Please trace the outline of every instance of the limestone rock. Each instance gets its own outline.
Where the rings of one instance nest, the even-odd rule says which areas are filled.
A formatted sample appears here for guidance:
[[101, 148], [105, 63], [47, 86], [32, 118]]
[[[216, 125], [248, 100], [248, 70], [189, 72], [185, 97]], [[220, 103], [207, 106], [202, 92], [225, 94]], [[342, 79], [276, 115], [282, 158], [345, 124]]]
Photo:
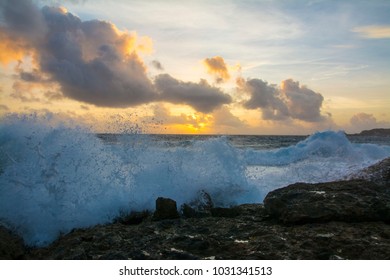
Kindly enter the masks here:
[[154, 212], [153, 219], [155, 220], [174, 219], [179, 218], [179, 214], [177, 210], [177, 206], [176, 201], [173, 200], [168, 198], [159, 197], [156, 201], [156, 211]]
[[270, 192], [264, 200], [264, 205], [269, 215], [285, 223], [292, 224], [296, 224], [314, 222], [324, 222], [335, 221], [356, 222], [377, 221], [390, 222], [390, 189], [375, 184], [371, 182], [360, 180], [353, 180], [351, 181], [344, 181], [314, 184], [298, 183]]

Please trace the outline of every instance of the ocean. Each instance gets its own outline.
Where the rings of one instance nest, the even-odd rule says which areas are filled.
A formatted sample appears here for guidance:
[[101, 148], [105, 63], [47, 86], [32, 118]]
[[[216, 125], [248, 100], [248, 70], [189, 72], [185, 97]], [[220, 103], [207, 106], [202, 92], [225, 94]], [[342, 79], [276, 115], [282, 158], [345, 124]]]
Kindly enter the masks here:
[[313, 183], [344, 179], [362, 169], [390, 156], [390, 139], [386, 137], [347, 136], [341, 131], [321, 131], [308, 136], [183, 135], [113, 134], [94, 134], [86, 128], [55, 123], [36, 117], [13, 117], [3, 119], [0, 125], [0, 224], [17, 232], [30, 246], [45, 246], [54, 241], [58, 236], [74, 229], [111, 222], [118, 214], [148, 209], [154, 210], [156, 197], [168, 197], [177, 201], [178, 206], [195, 199], [201, 190], [210, 194], [216, 206], [229, 206], [246, 203], [261, 203], [269, 191], [297, 182]]

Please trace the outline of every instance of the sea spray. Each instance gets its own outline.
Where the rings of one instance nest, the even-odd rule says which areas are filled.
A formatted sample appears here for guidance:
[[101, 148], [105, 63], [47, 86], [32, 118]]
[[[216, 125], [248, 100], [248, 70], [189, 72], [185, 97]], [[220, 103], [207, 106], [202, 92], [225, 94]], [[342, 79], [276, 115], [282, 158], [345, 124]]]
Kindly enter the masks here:
[[36, 117], [29, 118], [16, 118], [5, 120], [1, 125], [0, 132], [1, 158], [3, 169], [0, 178], [0, 221], [20, 234], [28, 245], [44, 245], [52, 241], [61, 233], [65, 233], [76, 227], [84, 227], [109, 221], [117, 215], [120, 209], [128, 208], [133, 197], [134, 179], [129, 171], [132, 167], [127, 165], [123, 165], [121, 159], [110, 151], [100, 140], [83, 128], [69, 128], [61, 124], [54, 126], [50, 125], [43, 119]]
[[243, 151], [247, 165], [247, 174], [248, 182], [267, 192], [298, 182], [316, 183], [344, 179], [350, 174], [373, 164], [380, 160], [390, 156], [390, 146], [386, 145], [362, 144], [354, 144], [349, 141], [344, 132], [325, 131], [323, 132], [318, 132], [292, 146], [277, 149], [263, 150], [246, 149]]
[[179, 205], [194, 199], [200, 190], [205, 190], [214, 197], [216, 205], [226, 206], [246, 201], [243, 197], [260, 198], [257, 189], [248, 187], [245, 175], [245, 167], [240, 158], [240, 153], [224, 139], [196, 142], [190, 148], [182, 147], [174, 147], [169, 149], [151, 140], [148, 135], [132, 134], [120, 135], [115, 144], [107, 144], [87, 129], [79, 127], [69, 127], [61, 123], [51, 123], [47, 119], [34, 116], [28, 117], [11, 116], [0, 124], [0, 157], [2, 169], [0, 177], [0, 222], [20, 234], [28, 245], [39, 246], [47, 245], [54, 240], [62, 233], [66, 233], [75, 228], [91, 226], [96, 224], [109, 222], [119, 213], [153, 208], [155, 199], [160, 196], [166, 196], [175, 199]]
[[261, 202], [268, 191], [297, 182], [321, 182], [337, 179], [386, 157], [390, 156], [390, 146], [350, 143], [343, 133], [329, 131], [317, 133], [294, 145], [278, 149], [258, 150], [235, 147], [227, 137], [218, 137], [187, 140], [180, 144], [156, 140], [154, 136], [135, 133], [116, 135], [97, 136], [88, 129], [34, 116], [8, 116], [0, 125], [0, 223], [20, 234], [28, 245], [41, 246], [51, 243], [62, 233], [66, 233], [75, 228], [85, 227], [109, 222], [120, 213], [154, 208], [155, 199], [160, 196], [169, 197], [177, 201], [177, 205], [194, 200], [201, 189], [210, 194], [216, 206], [227, 206], [243, 203]]
[[319, 160], [336, 158], [358, 163], [368, 161], [375, 161], [384, 157], [388, 151], [388, 147], [381, 147], [377, 145], [365, 144], [352, 144], [348, 139], [343, 131], [333, 132], [335, 131], [326, 131], [322, 132], [318, 132], [299, 142], [295, 145], [283, 148], [268, 150], [263, 150], [245, 149], [245, 156], [248, 165], [282, 166], [305, 160]]

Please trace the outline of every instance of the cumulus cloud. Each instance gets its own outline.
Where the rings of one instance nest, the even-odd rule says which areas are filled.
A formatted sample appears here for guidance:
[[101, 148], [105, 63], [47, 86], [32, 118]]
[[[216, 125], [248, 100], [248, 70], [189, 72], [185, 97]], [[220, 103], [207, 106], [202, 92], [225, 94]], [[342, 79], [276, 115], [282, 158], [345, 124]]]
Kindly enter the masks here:
[[[126, 107], [141, 104], [155, 100], [156, 96], [151, 82], [147, 76], [145, 67], [138, 54], [137, 35], [133, 33], [121, 32], [113, 24], [100, 20], [83, 21], [63, 8], [45, 7], [40, 10], [30, 1], [5, 1], [2, 7], [3, 16], [6, 24], [1, 36], [15, 37], [24, 42], [36, 51], [36, 62], [40, 71], [51, 76], [52, 80], [60, 84], [63, 95], [84, 102], [107, 107]], [[20, 77], [25, 80], [36, 80], [36, 74], [22, 72]], [[143, 40], [142, 49], [145, 49], [147, 40]]]
[[281, 87], [270, 84], [260, 79], [249, 79], [245, 81], [241, 79], [238, 82], [239, 90], [246, 92], [250, 95], [250, 99], [244, 102], [243, 106], [248, 109], [260, 109], [264, 120], [284, 120], [289, 118], [296, 119], [308, 122], [319, 122], [324, 120], [325, 118], [321, 113], [322, 103], [324, 99], [322, 95], [313, 91], [305, 86], [300, 86], [298, 81], [294, 81], [290, 79], [282, 81]]
[[160, 100], [178, 104], [186, 104], [192, 107], [199, 112], [208, 113], [212, 112], [215, 109], [220, 107], [224, 104], [228, 104], [232, 102], [231, 96], [222, 92], [219, 88], [210, 86], [205, 80], [202, 80], [198, 83], [188, 82], [184, 82], [176, 79], [167, 74], [161, 74], [155, 78], [155, 85], [160, 95]]
[[223, 58], [219, 56], [217, 56], [210, 58], [205, 58], [203, 62], [209, 74], [213, 75], [214, 76], [217, 83], [221, 83], [226, 81], [230, 79], [230, 76], [228, 68]]
[[244, 107], [248, 109], [254, 109], [261, 108], [263, 115], [263, 119], [279, 120], [286, 119], [289, 115], [288, 109], [281, 96], [281, 92], [275, 87], [265, 82], [260, 79], [250, 79], [243, 83], [243, 89], [249, 93], [251, 97], [249, 100], [244, 103]]
[[[198, 83], [180, 81], [168, 75], [161, 75], [155, 78], [155, 84], [147, 75], [147, 69], [139, 53], [151, 53], [152, 41], [149, 37], [140, 37], [134, 32], [121, 31], [113, 24], [105, 21], [95, 20], [84, 21], [61, 7], [45, 7], [38, 9], [31, 0], [22, 0], [16, 1], [6, 0], [1, 3], [1, 14], [3, 20], [1, 24], [0, 36], [5, 42], [1, 48], [8, 52], [13, 52], [10, 56], [0, 57], [4, 61], [10, 58], [19, 59], [26, 53], [21, 54], [22, 50], [30, 50], [33, 54], [33, 70], [28, 72], [21, 69], [17, 70], [19, 81], [37, 83], [51, 82], [59, 85], [62, 96], [72, 99], [102, 107], [126, 108], [152, 102], [163, 101], [178, 104], [186, 104], [203, 113], [208, 113], [219, 107], [232, 101], [230, 96], [202, 81]], [[12, 96], [24, 101], [28, 100], [25, 93], [17, 92]], [[161, 63], [155, 60], [151, 64], [158, 70], [163, 70]], [[216, 64], [217, 59], [212, 59], [210, 63], [215, 69], [222, 66]], [[60, 98], [59, 95], [48, 94], [48, 98]], [[225, 80], [227, 76], [218, 71]]]
[[288, 109], [289, 109], [290, 117], [301, 120], [311, 122], [316, 122], [321, 121], [325, 118], [321, 114], [321, 109], [324, 99], [322, 95], [313, 91], [305, 86], [300, 86], [298, 81], [294, 82], [291, 78], [282, 82], [281, 89], [282, 94], [285, 98]]
[[354, 126], [364, 127], [367, 128], [371, 128], [375, 126], [377, 122], [376, 118], [371, 114], [361, 113], [357, 113], [359, 114], [355, 114], [350, 120], [350, 123]]
[[372, 114], [368, 114], [363, 112], [361, 112], [352, 116], [350, 120], [350, 130], [353, 132], [359, 132], [363, 130], [367, 130], [377, 128], [386, 128], [390, 127], [390, 122], [382, 121], [378, 121], [376, 117]]

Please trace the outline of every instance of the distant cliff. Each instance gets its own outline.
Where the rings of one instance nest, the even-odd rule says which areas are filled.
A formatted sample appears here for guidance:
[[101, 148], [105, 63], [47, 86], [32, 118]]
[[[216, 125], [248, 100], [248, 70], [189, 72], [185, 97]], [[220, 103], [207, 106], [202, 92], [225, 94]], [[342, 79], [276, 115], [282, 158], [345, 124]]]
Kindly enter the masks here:
[[380, 128], [375, 128], [377, 129], [365, 130], [364, 130], [359, 133], [355, 134], [351, 134], [351, 135], [366, 136], [380, 136], [385, 137], [389, 136], [390, 138], [390, 129]]

